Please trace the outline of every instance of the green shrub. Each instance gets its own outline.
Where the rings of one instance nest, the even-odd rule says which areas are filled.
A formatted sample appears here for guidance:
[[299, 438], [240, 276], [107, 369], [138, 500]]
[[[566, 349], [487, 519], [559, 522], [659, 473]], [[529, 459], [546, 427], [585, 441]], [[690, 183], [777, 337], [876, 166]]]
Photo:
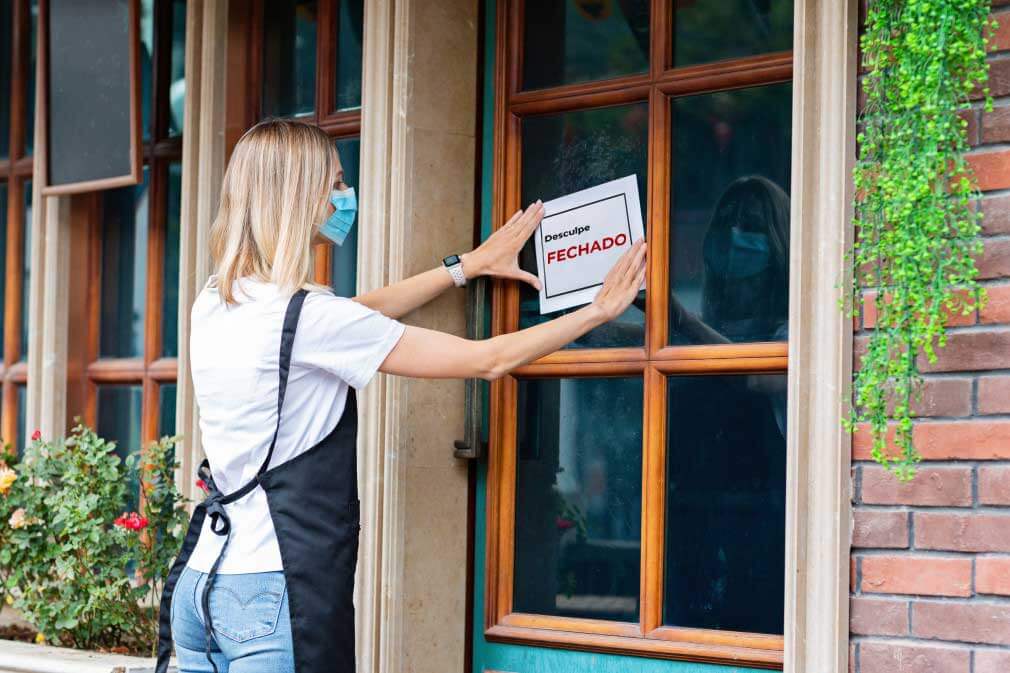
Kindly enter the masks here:
[[[156, 602], [171, 561], [181, 544], [185, 519], [184, 503], [171, 478], [176, 467], [173, 448], [177, 438], [165, 438], [140, 453], [129, 454], [124, 462], [116, 453], [114, 443], [105, 441], [88, 428], [78, 424], [68, 438], [47, 442], [35, 436], [15, 469], [17, 477], [4, 496], [3, 519], [0, 523], [0, 574], [13, 606], [40, 631], [40, 638], [56, 644], [87, 649], [153, 652], [156, 640]], [[123, 512], [130, 484], [141, 483], [140, 512]]]

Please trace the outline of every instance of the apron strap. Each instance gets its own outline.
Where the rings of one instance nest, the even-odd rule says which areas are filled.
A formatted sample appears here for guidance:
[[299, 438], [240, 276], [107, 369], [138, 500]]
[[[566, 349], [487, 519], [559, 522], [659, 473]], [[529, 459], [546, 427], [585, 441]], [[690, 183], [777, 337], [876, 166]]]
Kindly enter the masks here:
[[214, 483], [207, 459], [203, 461], [197, 473], [203, 478], [210, 492], [207, 498], [196, 506], [181, 549], [165, 582], [159, 613], [159, 633], [158, 658], [155, 673], [166, 673], [173, 648], [171, 624], [171, 599], [177, 582], [197, 543], [206, 515], [211, 514], [211, 532], [225, 537], [224, 544], [219, 552], [204, 584], [201, 599], [204, 614], [207, 658], [213, 670], [217, 673], [217, 667], [210, 654], [213, 630], [209, 602], [209, 597], [220, 564], [230, 541], [231, 524], [224, 506], [245, 496], [259, 485], [259, 478], [269, 467], [278, 437], [282, 411], [290, 369], [295, 334], [304, 301], [308, 293], [306, 289], [300, 289], [291, 297], [286, 310], [282, 331], [279, 355], [279, 384], [277, 406], [277, 422], [268, 452], [255, 477], [239, 489], [227, 495], [221, 493]]

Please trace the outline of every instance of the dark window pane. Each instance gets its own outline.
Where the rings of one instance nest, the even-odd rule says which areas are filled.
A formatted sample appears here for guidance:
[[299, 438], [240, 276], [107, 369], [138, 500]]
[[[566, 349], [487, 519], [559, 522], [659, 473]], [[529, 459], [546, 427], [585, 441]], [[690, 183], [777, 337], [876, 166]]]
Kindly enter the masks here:
[[782, 634], [784, 597], [786, 375], [693, 376], [668, 378], [668, 422], [664, 623], [677, 626], [776, 634]]
[[519, 381], [516, 486], [514, 610], [549, 615], [635, 621], [639, 615], [643, 381], [639, 378], [595, 378], [591, 379], [540, 379]]
[[177, 388], [176, 384], [164, 384], [159, 387], [159, 413], [158, 432], [159, 436], [170, 436], [175, 435], [176, 427], [176, 404]]
[[20, 384], [16, 386], [16, 434], [12, 441], [12, 445], [15, 449], [19, 456], [23, 455], [24, 448], [28, 442], [28, 436], [26, 432], [26, 386]]
[[182, 134], [184, 119], [185, 87], [185, 41], [186, 19], [186, 0], [174, 0], [172, 7], [172, 36], [170, 60], [169, 105], [169, 136], [176, 136]]
[[524, 18], [523, 81], [526, 90], [647, 72], [649, 65], [649, 40], [650, 2], [646, 0], [549, 0], [525, 3]]
[[174, 162], [169, 165], [168, 180], [163, 260], [162, 305], [162, 357], [176, 357], [178, 353], [178, 300], [180, 249], [181, 174], [182, 168], [180, 163]]
[[[11, 108], [12, 93], [12, 75], [13, 11], [12, 0], [0, 0], [0, 159], [5, 159], [9, 157], [10, 151], [9, 143], [10, 139]], [[5, 210], [3, 216], [7, 215]]]
[[337, 110], [355, 109], [361, 106], [362, 70], [363, 4], [363, 0], [341, 0], [339, 12], [336, 16], [337, 52], [335, 95], [334, 105]]
[[102, 267], [101, 292], [100, 357], [137, 357], [143, 355], [143, 347], [146, 282], [146, 262], [148, 227], [148, 199], [149, 169], [144, 169], [144, 182], [140, 185], [106, 191], [102, 193]]
[[791, 145], [791, 87], [789, 83], [674, 99], [673, 108], [672, 213], [670, 231], [670, 339], [674, 344], [787, 340], [789, 241], [789, 193]]
[[[335, 293], [339, 296], [351, 297], [356, 294], [356, 279], [358, 236], [360, 222], [356, 220], [342, 245], [332, 245], [331, 282]], [[337, 139], [336, 143], [344, 173], [344, 182], [355, 189], [355, 194], [360, 196], [360, 186], [358, 182], [360, 155], [360, 139], [356, 138]]]
[[23, 183], [23, 247], [22, 251], [23, 259], [21, 303], [21, 332], [20, 359], [26, 360], [28, 352], [29, 328], [29, 302], [30, 294], [31, 260], [32, 202], [32, 182], [28, 180]]
[[[6, 281], [7, 237], [8, 183], [4, 182], [0, 182], [0, 316], [5, 315]], [[0, 318], [0, 346], [4, 343], [4, 331], [3, 320]]]
[[[632, 174], [637, 175], [643, 220], [646, 216], [647, 190], [648, 104], [635, 104], [528, 118], [522, 124], [522, 203], [524, 207], [539, 198], [544, 201]], [[644, 342], [644, 292], [620, 318], [593, 330], [570, 344], [566, 348], [641, 346]], [[520, 326], [524, 328], [561, 315], [565, 312], [540, 316], [538, 292], [528, 285], [521, 283]], [[536, 264], [533, 244], [531, 240], [520, 253], [520, 266], [535, 274]]]
[[262, 108], [263, 116], [293, 116], [311, 114], [315, 108], [317, 3], [313, 0], [272, 0], [264, 4], [264, 19], [262, 75], [263, 79]]
[[154, 0], [141, 0], [140, 5], [140, 57], [142, 105], [142, 127], [143, 137], [145, 141], [151, 138], [152, 133], [151, 124], [151, 113], [153, 98], [153, 65], [154, 43], [154, 14], [153, 10]]
[[25, 112], [25, 155], [29, 156], [33, 153], [35, 121], [35, 90], [36, 48], [38, 16], [38, 0], [33, 0], [30, 4], [30, 22], [28, 68], [26, 74], [26, 86], [24, 102]]
[[720, 0], [716, 2], [674, 2], [674, 63], [676, 67], [787, 50], [792, 48], [793, 0]]
[[[138, 385], [99, 385], [97, 392], [97, 425], [96, 432], [104, 439], [116, 442], [116, 452], [122, 459], [131, 453], [139, 451], [141, 442], [142, 387]], [[129, 482], [127, 508], [131, 510], [136, 508], [139, 492], [139, 484], [134, 471]]]

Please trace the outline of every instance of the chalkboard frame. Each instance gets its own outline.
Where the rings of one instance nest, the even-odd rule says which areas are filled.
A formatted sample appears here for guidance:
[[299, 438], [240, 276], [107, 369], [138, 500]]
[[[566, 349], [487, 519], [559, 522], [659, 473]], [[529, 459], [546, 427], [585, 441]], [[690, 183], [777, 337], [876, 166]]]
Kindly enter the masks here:
[[42, 125], [42, 147], [37, 149], [43, 160], [37, 164], [37, 178], [41, 183], [42, 195], [65, 195], [82, 193], [140, 184], [143, 176], [141, 75], [140, 0], [127, 0], [129, 9], [130, 79], [130, 172], [126, 174], [55, 185], [49, 184], [49, 158], [50, 134], [49, 103], [49, 0], [39, 0], [38, 65], [38, 112], [37, 119]]

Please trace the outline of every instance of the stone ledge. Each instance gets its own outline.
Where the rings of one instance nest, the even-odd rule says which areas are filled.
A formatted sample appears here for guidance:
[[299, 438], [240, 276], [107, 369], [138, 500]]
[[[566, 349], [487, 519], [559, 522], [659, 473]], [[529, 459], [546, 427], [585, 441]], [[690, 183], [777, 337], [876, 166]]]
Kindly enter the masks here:
[[[155, 666], [154, 659], [111, 654], [107, 654], [4, 640], [0, 640], [0, 673], [153, 673]], [[176, 672], [175, 666], [171, 666], [169, 671]]]

